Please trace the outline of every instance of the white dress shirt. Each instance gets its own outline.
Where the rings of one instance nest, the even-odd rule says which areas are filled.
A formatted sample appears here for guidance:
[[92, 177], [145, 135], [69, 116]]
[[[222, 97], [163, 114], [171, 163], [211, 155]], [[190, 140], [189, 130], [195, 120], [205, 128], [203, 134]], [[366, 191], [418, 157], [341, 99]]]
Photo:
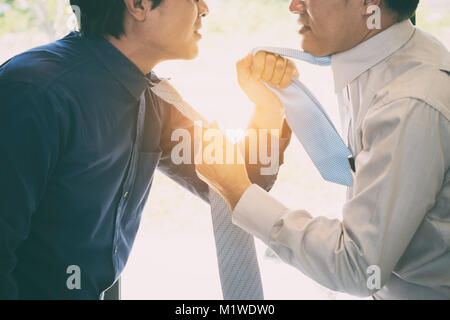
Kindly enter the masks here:
[[[250, 233], [260, 238], [277, 253], [282, 260], [292, 265], [322, 285], [334, 290], [360, 296], [373, 296], [377, 299], [450, 299], [450, 54], [442, 44], [430, 35], [412, 25], [409, 20], [395, 25], [353, 48], [332, 57], [332, 65], [343, 130], [342, 135], [355, 156], [356, 168], [353, 185], [347, 192], [347, 201], [343, 209], [343, 221], [315, 217], [303, 210], [292, 211], [256, 185], [252, 185], [243, 195], [233, 212], [233, 222]], [[376, 273], [375, 265], [380, 272], [380, 290], [374, 277]]]

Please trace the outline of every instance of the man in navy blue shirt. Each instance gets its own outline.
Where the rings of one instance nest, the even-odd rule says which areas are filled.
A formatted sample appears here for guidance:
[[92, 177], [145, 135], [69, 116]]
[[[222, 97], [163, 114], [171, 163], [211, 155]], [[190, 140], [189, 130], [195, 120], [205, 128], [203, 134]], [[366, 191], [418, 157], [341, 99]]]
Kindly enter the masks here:
[[[174, 107], [152, 93], [149, 82], [158, 82], [157, 76], [150, 71], [160, 62], [171, 59], [193, 59], [197, 54], [201, 18], [207, 15], [208, 9], [204, 1], [188, 0], [71, 0], [81, 8], [81, 33], [73, 32], [61, 40], [18, 55], [0, 67], [0, 299], [101, 299], [104, 291], [118, 278], [125, 265], [134, 240], [156, 168], [207, 202], [209, 188], [197, 178], [194, 165], [175, 165], [170, 158], [172, 147], [171, 134], [177, 127], [193, 131], [193, 123]], [[259, 165], [247, 165], [254, 182], [269, 190], [277, 176], [260, 176]], [[72, 265], [81, 269], [81, 287], [70, 291], [67, 285], [68, 271]], [[267, 124], [262, 119], [274, 120], [277, 116], [262, 117], [257, 108], [251, 127], [262, 128]], [[282, 156], [289, 139], [282, 137], [280, 147]]]

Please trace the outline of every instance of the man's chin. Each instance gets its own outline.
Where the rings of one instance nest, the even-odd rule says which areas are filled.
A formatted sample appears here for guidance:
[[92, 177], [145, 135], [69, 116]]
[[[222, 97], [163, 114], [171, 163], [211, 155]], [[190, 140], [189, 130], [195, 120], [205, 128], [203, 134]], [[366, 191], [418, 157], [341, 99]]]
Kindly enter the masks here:
[[188, 49], [186, 51], [184, 55], [184, 60], [192, 60], [198, 57], [199, 53], [199, 49], [197, 44], [194, 45]]
[[316, 45], [303, 41], [301, 45], [302, 50], [314, 56], [319, 57], [323, 57], [328, 56], [332, 53], [328, 50], [320, 47]]

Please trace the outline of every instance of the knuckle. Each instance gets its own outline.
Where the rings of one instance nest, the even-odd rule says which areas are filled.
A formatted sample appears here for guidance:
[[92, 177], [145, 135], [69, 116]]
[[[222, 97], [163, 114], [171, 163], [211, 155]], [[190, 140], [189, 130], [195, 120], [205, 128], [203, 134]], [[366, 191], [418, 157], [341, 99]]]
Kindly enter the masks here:
[[289, 65], [289, 67], [295, 71], [297, 70], [297, 67], [295, 63], [291, 61]]
[[267, 54], [266, 61], [266, 65], [273, 66], [275, 65], [276, 61], [276, 57], [274, 55], [270, 54], [268, 56]]
[[265, 53], [266, 52], [260, 51], [256, 53], [255, 57], [256, 59], [260, 59], [265, 57]]
[[263, 63], [265, 60], [265, 54], [264, 52], [260, 52], [255, 55], [255, 61], [257, 65], [263, 64]]
[[280, 58], [282, 59], [278, 59], [276, 65], [277, 72], [278, 71], [283, 71], [285, 68], [285, 64], [284, 59]]
[[262, 61], [255, 61], [254, 68], [255, 71], [260, 72], [264, 69], [264, 62]]

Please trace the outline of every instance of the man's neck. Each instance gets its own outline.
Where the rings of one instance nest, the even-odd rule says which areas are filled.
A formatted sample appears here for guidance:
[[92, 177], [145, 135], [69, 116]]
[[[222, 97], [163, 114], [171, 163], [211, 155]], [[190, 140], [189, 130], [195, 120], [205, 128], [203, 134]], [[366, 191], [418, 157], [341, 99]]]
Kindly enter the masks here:
[[364, 42], [382, 32], [388, 29], [396, 23], [390, 23], [390, 24], [381, 29], [373, 29], [368, 31], [365, 35], [360, 43]]
[[381, 25], [381, 29], [369, 29], [360, 42], [361, 43], [362, 43], [382, 32], [388, 29], [397, 23], [397, 16], [392, 13], [390, 13], [386, 12], [382, 17]]
[[136, 65], [143, 74], [146, 75], [150, 73], [158, 63], [160, 63], [163, 59], [159, 58], [156, 52], [152, 54], [151, 50], [146, 50], [147, 48], [143, 47], [140, 42], [129, 38], [124, 35], [118, 39], [114, 37], [110, 36], [106, 38], [111, 44], [115, 47], [132, 62]]

